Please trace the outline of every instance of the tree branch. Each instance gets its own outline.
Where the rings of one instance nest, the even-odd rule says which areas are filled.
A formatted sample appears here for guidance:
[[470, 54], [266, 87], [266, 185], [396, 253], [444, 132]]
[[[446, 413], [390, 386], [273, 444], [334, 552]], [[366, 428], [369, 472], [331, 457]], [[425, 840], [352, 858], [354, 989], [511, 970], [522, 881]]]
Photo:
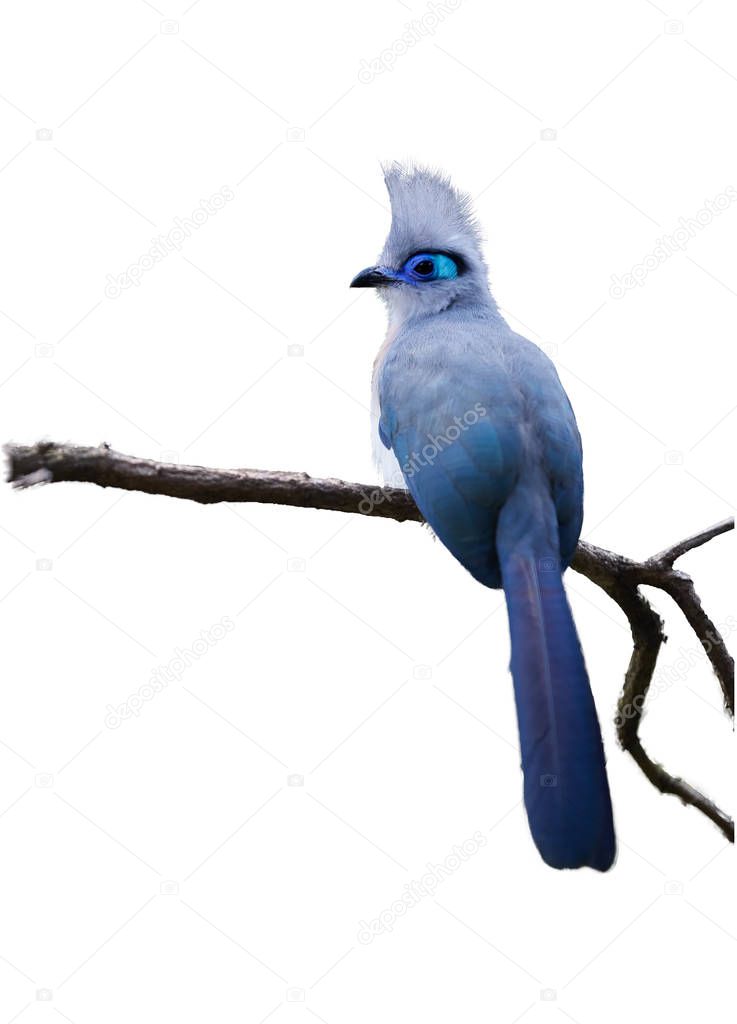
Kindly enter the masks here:
[[[159, 463], [118, 453], [105, 444], [95, 448], [43, 442], [30, 446], [9, 444], [4, 448], [9, 461], [8, 482], [20, 489], [43, 483], [75, 481], [209, 503], [224, 502], [255, 502], [314, 508], [422, 523], [424, 519], [407, 490], [352, 483], [335, 479], [315, 479], [306, 474], [246, 469], [216, 469]], [[643, 584], [661, 589], [674, 600], [694, 632], [709, 659], [720, 686], [726, 710], [734, 714], [734, 663], [716, 626], [703, 609], [690, 576], [674, 568], [677, 558], [734, 528], [734, 520], [726, 520], [639, 562], [581, 541], [570, 566], [599, 586], [619, 605], [629, 622], [634, 645], [618, 706], [617, 725], [618, 739], [653, 785], [662, 792], [674, 794], [709, 818], [734, 843], [734, 822], [709, 799], [685, 781], [670, 774], [646, 753], [639, 737], [639, 727], [660, 649], [666, 640], [662, 621], [639, 589]]]
[[364, 486], [339, 480], [312, 478], [305, 473], [238, 469], [214, 469], [198, 466], [165, 464], [116, 452], [107, 445], [88, 447], [42, 442], [33, 446], [6, 445], [4, 450], [9, 460], [8, 481], [17, 489], [39, 484], [66, 481], [90, 482], [102, 486], [188, 499], [205, 504], [223, 502], [257, 502], [372, 515], [401, 521], [408, 520], [423, 522], [422, 517], [408, 492], [400, 489], [379, 488], [375, 485]]

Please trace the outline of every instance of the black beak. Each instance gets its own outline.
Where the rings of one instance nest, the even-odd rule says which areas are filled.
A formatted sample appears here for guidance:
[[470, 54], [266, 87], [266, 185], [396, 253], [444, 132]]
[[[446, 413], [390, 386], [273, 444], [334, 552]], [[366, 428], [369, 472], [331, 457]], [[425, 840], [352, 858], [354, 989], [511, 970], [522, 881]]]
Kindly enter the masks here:
[[354, 277], [349, 287], [356, 288], [378, 287], [393, 284], [395, 280], [390, 271], [386, 268], [376, 266], [368, 268], [362, 271]]

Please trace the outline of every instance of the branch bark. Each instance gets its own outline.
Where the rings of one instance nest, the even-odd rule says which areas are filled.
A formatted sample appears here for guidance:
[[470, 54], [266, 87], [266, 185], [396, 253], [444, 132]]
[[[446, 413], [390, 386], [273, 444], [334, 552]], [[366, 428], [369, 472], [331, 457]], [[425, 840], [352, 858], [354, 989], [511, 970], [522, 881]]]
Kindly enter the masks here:
[[[8, 481], [20, 489], [43, 483], [74, 481], [193, 500], [201, 503], [234, 502], [255, 502], [314, 508], [422, 523], [423, 518], [408, 491], [329, 479], [315, 479], [304, 473], [235, 469], [222, 469], [164, 464], [115, 452], [106, 444], [90, 447], [41, 442], [32, 446], [9, 444], [4, 448], [9, 461]], [[709, 658], [728, 714], [734, 715], [734, 663], [717, 628], [703, 608], [690, 577], [673, 566], [682, 555], [734, 528], [734, 520], [728, 519], [677, 543], [641, 562], [581, 541], [570, 566], [603, 589], [620, 606], [631, 627], [633, 649], [618, 704], [617, 731], [620, 744], [632, 757], [652, 784], [663, 793], [672, 793], [710, 819], [734, 843], [733, 819], [687, 782], [669, 773], [646, 753], [639, 736], [639, 728], [661, 645], [666, 641], [663, 622], [639, 588], [645, 584], [665, 591], [677, 604]]]

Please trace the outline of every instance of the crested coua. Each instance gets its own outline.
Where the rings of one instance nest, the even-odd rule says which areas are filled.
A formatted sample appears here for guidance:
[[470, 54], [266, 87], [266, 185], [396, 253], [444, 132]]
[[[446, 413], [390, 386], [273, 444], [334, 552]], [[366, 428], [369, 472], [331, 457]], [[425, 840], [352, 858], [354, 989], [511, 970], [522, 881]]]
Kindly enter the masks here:
[[388, 333], [374, 366], [374, 391], [378, 450], [394, 457], [381, 463], [396, 471], [440, 541], [479, 583], [505, 592], [511, 640], [511, 666], [518, 719], [526, 810], [532, 837], [545, 862], [555, 868], [591, 867], [605, 872], [612, 865], [616, 850], [611, 805], [601, 735], [582, 651], [563, 585], [563, 574], [574, 553], [582, 525], [583, 482], [581, 441], [573, 411], [552, 362], [539, 348], [509, 328], [490, 293], [479, 232], [468, 197], [455, 189], [444, 175], [425, 169], [393, 164], [384, 169], [392, 210], [391, 228], [378, 264], [357, 274], [350, 286], [377, 288], [388, 309]]

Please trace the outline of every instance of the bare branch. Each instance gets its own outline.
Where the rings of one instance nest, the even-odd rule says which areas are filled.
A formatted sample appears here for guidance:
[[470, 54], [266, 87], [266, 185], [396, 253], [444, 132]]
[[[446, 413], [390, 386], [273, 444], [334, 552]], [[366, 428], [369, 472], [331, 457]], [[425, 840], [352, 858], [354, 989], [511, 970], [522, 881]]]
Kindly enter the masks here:
[[734, 519], [725, 519], [715, 525], [674, 544], [663, 551], [653, 556], [649, 561], [658, 566], [671, 567], [676, 560], [684, 554], [720, 535], [734, 528]]
[[73, 481], [192, 500], [200, 503], [247, 502], [278, 504], [377, 516], [401, 521], [410, 520], [421, 522], [423, 518], [407, 491], [350, 483], [341, 480], [312, 478], [305, 473], [240, 469], [213, 469], [201, 466], [166, 464], [118, 453], [105, 444], [98, 447], [87, 447], [41, 442], [32, 446], [6, 445], [4, 450], [9, 460], [8, 481], [18, 489], [46, 482]]
[[628, 749], [631, 755], [651, 783], [663, 793], [675, 795], [686, 805], [694, 806], [715, 823], [729, 841], [734, 843], [734, 824], [732, 819], [707, 797], [682, 779], [672, 776], [660, 764], [653, 762], [645, 752], [640, 741], [636, 738]]
[[[246, 469], [223, 469], [165, 464], [117, 453], [105, 444], [95, 448], [42, 442], [32, 446], [6, 445], [5, 450], [9, 460], [8, 481], [16, 488], [63, 481], [76, 481], [209, 503], [224, 502], [256, 502], [322, 509], [404, 521], [423, 522], [423, 517], [406, 490], [351, 483], [335, 479], [315, 479], [306, 474]], [[644, 751], [637, 731], [661, 646], [666, 640], [661, 619], [638, 588], [644, 584], [661, 589], [674, 600], [698, 638], [719, 681], [726, 709], [734, 714], [734, 663], [715, 625], [704, 610], [690, 576], [673, 568], [676, 559], [735, 527], [733, 520], [724, 520], [640, 562], [581, 541], [570, 566], [603, 589], [621, 607], [631, 626], [633, 649], [618, 705], [617, 730], [622, 749], [627, 750], [653, 785], [662, 792], [673, 794], [711, 819], [729, 840], [734, 842], [734, 824], [714, 803], [683, 780], [671, 775]]]

